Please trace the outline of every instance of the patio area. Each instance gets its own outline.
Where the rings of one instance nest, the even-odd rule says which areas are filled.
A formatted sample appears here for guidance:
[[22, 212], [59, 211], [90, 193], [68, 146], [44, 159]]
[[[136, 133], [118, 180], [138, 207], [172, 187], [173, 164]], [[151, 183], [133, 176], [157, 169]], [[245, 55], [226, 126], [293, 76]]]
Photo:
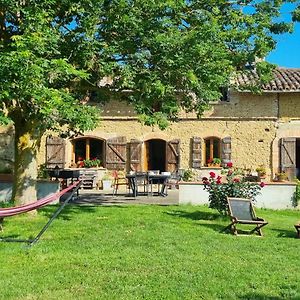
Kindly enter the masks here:
[[139, 195], [135, 197], [131, 194], [126, 193], [126, 191], [120, 190], [118, 194], [113, 195], [112, 189], [107, 191], [91, 189], [81, 189], [79, 193], [79, 197], [71, 203], [83, 205], [133, 205], [137, 204], [154, 205], [179, 205], [179, 190], [175, 189], [168, 189], [168, 196], [159, 196], [143, 195]]

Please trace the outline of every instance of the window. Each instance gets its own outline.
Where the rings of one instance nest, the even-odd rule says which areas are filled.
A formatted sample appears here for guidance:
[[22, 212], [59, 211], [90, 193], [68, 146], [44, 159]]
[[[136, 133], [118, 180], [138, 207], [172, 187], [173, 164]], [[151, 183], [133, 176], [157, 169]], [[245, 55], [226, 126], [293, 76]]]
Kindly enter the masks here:
[[74, 140], [73, 143], [73, 160], [76, 164], [79, 161], [90, 159], [100, 159], [102, 164], [104, 163], [104, 146], [105, 144], [103, 140], [92, 138], [79, 138], [81, 139]]
[[215, 158], [220, 158], [220, 139], [215, 137], [209, 137], [205, 139], [205, 163], [207, 164]]
[[221, 95], [220, 100], [220, 101], [225, 102], [229, 102], [228, 87], [224, 87], [220, 88]]

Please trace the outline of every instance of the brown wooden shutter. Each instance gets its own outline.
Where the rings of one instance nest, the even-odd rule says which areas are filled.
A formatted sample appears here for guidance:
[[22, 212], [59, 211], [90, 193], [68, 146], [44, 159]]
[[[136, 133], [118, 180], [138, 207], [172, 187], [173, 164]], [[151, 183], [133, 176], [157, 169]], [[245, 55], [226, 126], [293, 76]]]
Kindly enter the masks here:
[[227, 163], [231, 162], [231, 152], [232, 154], [231, 145], [231, 137], [226, 137], [222, 139], [221, 148], [221, 154], [222, 164], [224, 167]]
[[174, 172], [178, 170], [180, 166], [180, 141], [179, 139], [175, 139], [170, 141], [167, 143], [167, 171], [172, 172]]
[[106, 156], [105, 160], [106, 162], [105, 167], [110, 170], [125, 170], [126, 166], [126, 137], [122, 136], [121, 137], [117, 137], [109, 139], [106, 142]]
[[141, 157], [142, 151], [142, 142], [134, 139], [130, 141], [129, 146], [129, 156], [130, 170], [135, 171], [141, 171], [141, 161], [142, 155]]
[[296, 138], [284, 138], [280, 139], [280, 168], [281, 172], [285, 172], [288, 176], [289, 180], [293, 180], [296, 176]]
[[56, 137], [48, 136], [46, 140], [46, 164], [47, 168], [55, 168], [57, 165], [60, 169], [65, 167], [65, 141], [64, 139], [60, 137]]
[[191, 164], [192, 168], [196, 169], [200, 169], [201, 168], [202, 158], [202, 139], [199, 137], [192, 137], [191, 140]]

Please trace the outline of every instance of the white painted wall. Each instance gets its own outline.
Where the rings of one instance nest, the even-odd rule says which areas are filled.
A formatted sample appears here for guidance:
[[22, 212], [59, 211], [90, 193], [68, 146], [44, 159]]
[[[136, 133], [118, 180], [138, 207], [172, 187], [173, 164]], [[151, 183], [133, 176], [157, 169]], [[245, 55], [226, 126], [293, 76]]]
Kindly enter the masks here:
[[[282, 209], [289, 209], [293, 208], [293, 204], [292, 200], [295, 189], [295, 184], [289, 183], [268, 183], [265, 187], [261, 189], [261, 194], [256, 197], [255, 206], [259, 208]], [[208, 192], [203, 189], [204, 185], [201, 183], [188, 183], [184, 182], [179, 184], [179, 204], [190, 204], [197, 205], [208, 204]]]
[[[59, 191], [59, 182], [54, 182], [56, 181], [51, 182], [43, 181], [39, 181], [37, 185], [37, 198], [40, 199], [49, 195], [53, 193], [55, 193]], [[3, 202], [8, 201], [11, 199], [12, 187], [12, 183], [6, 182], [1, 182], [0, 185], [0, 202]], [[58, 203], [59, 198], [58, 200], [51, 203]]]

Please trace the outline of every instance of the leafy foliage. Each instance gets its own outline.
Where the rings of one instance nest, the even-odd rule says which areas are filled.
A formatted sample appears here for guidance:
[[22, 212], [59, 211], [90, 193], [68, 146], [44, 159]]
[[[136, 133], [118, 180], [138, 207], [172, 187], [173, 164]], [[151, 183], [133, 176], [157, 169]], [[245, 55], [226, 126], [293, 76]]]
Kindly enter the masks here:
[[223, 184], [222, 181], [222, 176], [216, 176], [215, 172], [210, 172], [210, 178], [204, 177], [203, 176], [202, 180], [204, 184], [204, 189], [208, 191], [209, 195], [209, 207], [216, 209], [222, 214], [227, 214], [228, 210], [227, 197], [233, 197], [248, 198], [254, 200], [256, 196], [260, 193], [261, 188], [265, 185], [263, 182], [259, 184], [246, 181], [244, 174], [239, 170], [233, 168], [231, 162], [229, 167], [224, 168], [222, 173], [224, 173], [226, 180]]

